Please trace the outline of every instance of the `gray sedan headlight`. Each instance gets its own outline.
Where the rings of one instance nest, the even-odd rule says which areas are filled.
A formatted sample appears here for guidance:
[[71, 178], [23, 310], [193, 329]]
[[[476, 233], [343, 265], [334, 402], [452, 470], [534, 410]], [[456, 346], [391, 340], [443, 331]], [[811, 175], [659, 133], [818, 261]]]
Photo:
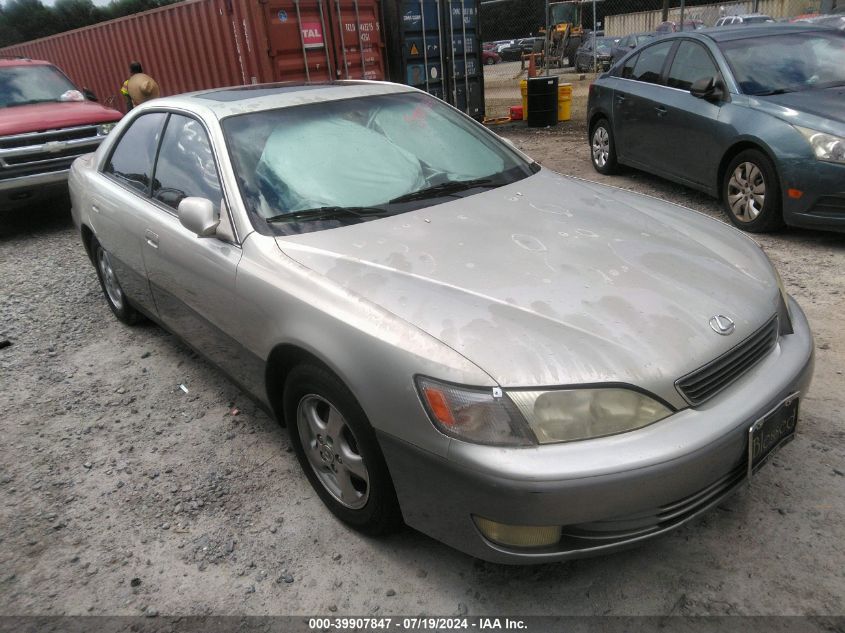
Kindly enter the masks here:
[[444, 383], [423, 377], [417, 377], [417, 385], [424, 405], [435, 426], [446, 434], [470, 442], [495, 445], [524, 446], [538, 443], [544, 444], [596, 438], [638, 429], [658, 421], [672, 414], [671, 410], [647, 395], [625, 388], [596, 388], [501, 392], [497, 389], [473, 389]]
[[810, 145], [815, 155], [818, 160], [840, 163], [845, 163], [845, 138], [840, 137], [822, 132], [799, 126], [795, 126], [798, 131], [803, 135]]
[[633, 430], [644, 427], [671, 415], [672, 410], [646, 395], [629, 389], [619, 388], [588, 388], [548, 391], [513, 391], [508, 394], [527, 421], [540, 444], [597, 438]]

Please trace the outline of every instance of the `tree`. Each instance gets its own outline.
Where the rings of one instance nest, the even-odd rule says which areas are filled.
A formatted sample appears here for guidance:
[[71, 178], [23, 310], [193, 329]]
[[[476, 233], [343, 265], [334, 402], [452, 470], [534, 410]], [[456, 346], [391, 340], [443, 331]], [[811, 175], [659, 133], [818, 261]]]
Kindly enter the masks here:
[[42, 4], [41, 0], [8, 0], [5, 5], [4, 16], [6, 25], [19, 35], [19, 41], [32, 40], [52, 34], [57, 31], [52, 10]]
[[92, 0], [56, 0], [53, 10], [56, 26], [59, 30], [59, 32], [76, 29], [96, 23], [103, 19], [103, 12], [95, 6]]

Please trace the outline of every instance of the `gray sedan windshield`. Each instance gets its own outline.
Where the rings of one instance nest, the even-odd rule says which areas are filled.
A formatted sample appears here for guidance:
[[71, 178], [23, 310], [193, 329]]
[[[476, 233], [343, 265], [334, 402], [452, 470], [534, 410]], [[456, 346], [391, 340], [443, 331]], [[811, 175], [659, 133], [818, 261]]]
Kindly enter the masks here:
[[742, 91], [747, 94], [760, 96], [835, 86], [845, 83], [845, 37], [837, 32], [819, 32], [792, 33], [725, 41], [719, 44]]
[[416, 92], [318, 103], [235, 116], [224, 120], [223, 127], [243, 196], [257, 228], [270, 232], [288, 234], [319, 230], [383, 217], [467, 195], [519, 180], [533, 173], [531, 166], [513, 151], [458, 113], [431, 97]]

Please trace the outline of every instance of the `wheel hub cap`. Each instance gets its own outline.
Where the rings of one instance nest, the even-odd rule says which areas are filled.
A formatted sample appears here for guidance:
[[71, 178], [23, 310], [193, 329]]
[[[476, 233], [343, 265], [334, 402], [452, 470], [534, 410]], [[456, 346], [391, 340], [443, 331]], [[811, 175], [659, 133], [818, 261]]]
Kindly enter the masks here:
[[122, 290], [119, 284], [110, 261], [110, 257], [106, 251], [100, 248], [98, 252], [98, 263], [103, 281], [104, 288], [110, 300], [117, 309], [122, 309], [123, 297]]
[[728, 182], [727, 201], [732, 214], [738, 221], [746, 223], [755, 220], [762, 213], [765, 204], [766, 184], [762, 172], [756, 164], [749, 162], [742, 162], [735, 168]]

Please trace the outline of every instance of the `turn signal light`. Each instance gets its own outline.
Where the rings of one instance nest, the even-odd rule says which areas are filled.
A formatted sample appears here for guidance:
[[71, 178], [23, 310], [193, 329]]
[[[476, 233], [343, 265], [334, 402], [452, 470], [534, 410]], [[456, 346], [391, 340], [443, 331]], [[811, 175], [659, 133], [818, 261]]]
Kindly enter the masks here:
[[439, 422], [445, 426], [452, 427], [456, 424], [450, 408], [447, 403], [444, 394], [438, 389], [431, 387], [426, 387], [423, 391], [431, 411]]
[[532, 548], [547, 547], [555, 544], [560, 541], [562, 530], [561, 526], [529, 526], [513, 525], [496, 522], [485, 518], [473, 515], [474, 520], [480, 532], [490, 541], [501, 545], [522, 548]]
[[799, 199], [803, 196], [803, 191], [797, 189], [791, 188], [787, 190], [787, 192], [788, 196], [793, 199]]

